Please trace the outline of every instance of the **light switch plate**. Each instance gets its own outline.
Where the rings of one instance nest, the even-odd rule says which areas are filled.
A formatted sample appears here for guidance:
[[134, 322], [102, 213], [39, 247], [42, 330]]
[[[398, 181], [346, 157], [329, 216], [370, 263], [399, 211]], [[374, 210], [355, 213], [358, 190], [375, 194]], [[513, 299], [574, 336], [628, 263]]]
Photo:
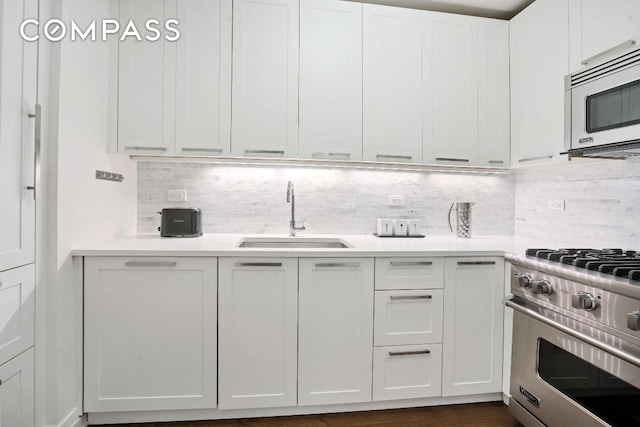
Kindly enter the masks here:
[[168, 194], [167, 199], [169, 201], [186, 201], [187, 199], [187, 191], [185, 190], [168, 190]]

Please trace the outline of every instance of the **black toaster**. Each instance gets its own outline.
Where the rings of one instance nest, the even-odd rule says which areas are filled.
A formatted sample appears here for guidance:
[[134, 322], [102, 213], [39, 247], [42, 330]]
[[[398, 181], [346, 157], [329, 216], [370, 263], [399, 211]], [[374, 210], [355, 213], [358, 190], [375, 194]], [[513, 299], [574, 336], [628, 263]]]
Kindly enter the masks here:
[[162, 237], [197, 237], [203, 235], [202, 228], [201, 210], [198, 208], [165, 208], [160, 212], [161, 218], [161, 224], [159, 230]]

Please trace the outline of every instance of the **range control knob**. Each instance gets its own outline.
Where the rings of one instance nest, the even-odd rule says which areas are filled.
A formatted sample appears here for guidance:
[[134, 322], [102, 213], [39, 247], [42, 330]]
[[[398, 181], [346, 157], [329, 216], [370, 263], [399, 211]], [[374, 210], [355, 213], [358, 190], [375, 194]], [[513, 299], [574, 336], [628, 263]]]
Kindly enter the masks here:
[[628, 329], [635, 331], [640, 331], [640, 310], [636, 310], [630, 313], [627, 313], [627, 325]]
[[518, 273], [514, 276], [518, 279], [519, 285], [520, 287], [527, 288], [531, 288], [532, 282], [533, 282], [533, 278], [531, 274], [527, 273]]
[[550, 282], [546, 279], [543, 279], [535, 281], [531, 284], [531, 290], [533, 294], [549, 295], [553, 293], [554, 291], [553, 287]]
[[591, 294], [587, 292], [579, 292], [572, 296], [572, 307], [577, 309], [581, 309], [587, 311], [594, 311], [598, 306], [598, 302], [596, 298]]

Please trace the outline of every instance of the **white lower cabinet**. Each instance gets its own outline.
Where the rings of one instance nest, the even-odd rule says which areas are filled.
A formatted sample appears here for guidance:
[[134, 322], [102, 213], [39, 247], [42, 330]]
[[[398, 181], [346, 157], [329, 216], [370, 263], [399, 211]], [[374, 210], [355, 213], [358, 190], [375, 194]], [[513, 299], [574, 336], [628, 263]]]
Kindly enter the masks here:
[[311, 258], [299, 260], [299, 340], [298, 405], [311, 405], [367, 402], [372, 400], [373, 303], [374, 281], [374, 263], [372, 258]]
[[84, 264], [85, 291], [84, 370], [84, 412], [139, 411], [211, 408], [216, 407], [216, 334], [217, 258], [145, 257], [86, 257]]
[[297, 330], [298, 258], [220, 258], [219, 295], [219, 409], [226, 409], [296, 406], [297, 362]]
[[500, 392], [502, 384], [503, 326], [503, 311], [502, 301], [504, 289], [504, 259], [500, 257], [463, 257], [459, 258], [446, 258], [445, 265], [443, 359], [443, 381], [442, 392], [443, 396], [463, 395]]
[[4, 364], [0, 365], [0, 426], [5, 427], [33, 427], [35, 424], [34, 389], [35, 391], [34, 376], [34, 349], [33, 347]]
[[[34, 345], [35, 295], [34, 291], [35, 277], [35, 270], [34, 263], [26, 266], [6, 271], [0, 273], [0, 365]], [[5, 427], [1, 423], [0, 427]]]
[[378, 401], [441, 396], [442, 346], [441, 343], [424, 345], [381, 347], [374, 348], [373, 375], [373, 400]]

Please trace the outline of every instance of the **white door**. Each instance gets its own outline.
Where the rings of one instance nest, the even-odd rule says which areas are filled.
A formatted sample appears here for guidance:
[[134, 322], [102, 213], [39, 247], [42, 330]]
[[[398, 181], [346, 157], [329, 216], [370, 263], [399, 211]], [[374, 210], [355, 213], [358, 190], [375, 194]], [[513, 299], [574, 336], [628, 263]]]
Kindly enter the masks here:
[[299, 360], [298, 383], [298, 405], [311, 405], [367, 402], [372, 400], [373, 300], [374, 287], [373, 278], [374, 267], [373, 259], [361, 258], [311, 258], [300, 259], [299, 292]]
[[136, 411], [212, 408], [216, 407], [216, 334], [217, 258], [119, 257], [86, 257], [84, 265], [85, 304], [84, 343], [84, 411], [89, 412]]
[[[175, 42], [169, 42], [162, 38], [154, 43], [143, 38], [140, 42], [134, 37], [127, 37], [125, 41], [118, 42], [118, 118], [117, 123], [118, 151], [133, 154], [163, 154], [173, 149], [175, 138], [175, 88], [176, 46]], [[119, 0], [119, 19], [122, 24], [133, 20], [138, 28], [145, 28], [146, 21], [151, 17], [160, 21], [176, 16], [177, 5], [175, 0]]]
[[0, 177], [0, 229], [2, 233], [0, 240], [0, 271], [34, 262], [35, 230], [35, 208], [34, 193], [26, 187], [34, 186], [34, 157], [35, 119], [29, 116], [35, 114], [37, 74], [37, 42], [24, 42], [19, 33], [18, 29], [25, 18], [38, 18], [38, 0], [13, 0], [0, 2]]
[[297, 342], [297, 305], [298, 261], [295, 257], [290, 259], [270, 258], [220, 258], [219, 357], [219, 409], [226, 409], [296, 406]]
[[445, 266], [443, 360], [442, 396], [448, 396], [500, 392], [502, 384], [503, 309], [502, 302], [504, 287], [504, 259], [496, 257], [464, 257], [462, 258], [446, 258]]
[[425, 163], [438, 163], [458, 165], [473, 165], [477, 163], [478, 125], [478, 18], [451, 14], [426, 13], [424, 18], [423, 69], [424, 90], [423, 155]]
[[339, 160], [362, 160], [362, 4], [337, 0], [301, 0], [300, 21], [300, 143], [299, 156], [305, 158]]
[[34, 373], [34, 354], [35, 350], [32, 348], [10, 361], [0, 366], [0, 426], [5, 427], [34, 427], [35, 423], [34, 388], [35, 390]]
[[507, 21], [491, 19], [478, 19], [479, 34], [478, 32], [479, 61], [478, 78], [479, 82], [478, 89], [479, 114], [478, 127], [478, 162], [479, 166], [506, 167], [510, 166], [510, 109], [509, 58], [509, 25]]
[[537, 0], [510, 21], [510, 64], [511, 86], [511, 120], [512, 166], [520, 166], [566, 159], [560, 152], [564, 151], [564, 140], [565, 134], [564, 77], [569, 73], [568, 0]]
[[585, 68], [614, 57], [631, 48], [637, 48], [640, 41], [640, 2], [636, 0], [570, 0], [569, 7], [569, 15], [571, 67], [572, 72]]
[[422, 26], [423, 11], [378, 5], [363, 4], [363, 159], [373, 161], [418, 163], [422, 162]]
[[239, 156], [276, 157], [296, 157], [298, 144], [298, 99], [299, 7], [298, 0], [235, 0], [233, 6], [233, 53], [232, 152]]
[[176, 155], [213, 155], [230, 154], [231, 118], [231, 65], [232, 31], [232, 0], [179, 0], [178, 4], [177, 17], [180, 23], [181, 36], [177, 43], [176, 98]]
[[32, 264], [0, 273], [0, 365], [34, 345], [35, 295], [34, 291], [35, 279], [35, 268]]

